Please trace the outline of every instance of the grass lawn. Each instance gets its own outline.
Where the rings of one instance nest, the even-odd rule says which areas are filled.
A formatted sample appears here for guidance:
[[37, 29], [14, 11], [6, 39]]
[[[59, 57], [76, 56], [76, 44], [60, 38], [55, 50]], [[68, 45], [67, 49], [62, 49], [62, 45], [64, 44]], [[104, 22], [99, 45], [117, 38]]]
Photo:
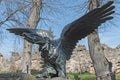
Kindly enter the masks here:
[[[83, 73], [81, 76], [81, 80], [95, 80], [95, 75], [93, 74], [87, 73]], [[80, 80], [80, 74], [78, 73], [69, 73], [67, 74], [69, 78], [70, 77], [71, 80]], [[120, 74], [116, 74], [116, 80], [120, 80]]]
[[120, 73], [118, 74], [116, 74], [116, 79], [119, 80], [120, 80]]
[[[71, 80], [81, 80], [79, 79], [84, 80], [95, 80], [95, 75], [90, 73], [89, 73], [85, 72], [87, 73], [82, 73], [81, 78], [79, 73], [68, 73], [67, 76], [70, 77]], [[30, 76], [34, 78], [35, 78], [35, 75], [40, 73], [42, 72], [37, 71], [33, 71], [32, 74], [34, 76]], [[6, 73], [0, 73], [2, 77], [2, 74], [4, 76], [11, 75], [11, 73], [4, 72]], [[116, 74], [116, 80], [120, 80], [120, 73], [118, 74]], [[21, 75], [23, 74], [21, 72], [20, 74], [19, 73], [15, 73], [20, 75], [18, 76], [23, 76], [26, 74]], [[34, 79], [33, 79], [29, 77], [27, 77], [31, 79], [25, 79], [28, 80], [36, 80]], [[19, 79], [16, 79], [17, 77], [14, 79], [17, 80]], [[14, 74], [16, 74], [14, 73], [12, 73]], [[24, 80], [23, 78], [22, 80]], [[23, 77], [21, 77], [21, 78], [22, 78]], [[1, 80], [1, 79], [0, 78], [0, 80]]]

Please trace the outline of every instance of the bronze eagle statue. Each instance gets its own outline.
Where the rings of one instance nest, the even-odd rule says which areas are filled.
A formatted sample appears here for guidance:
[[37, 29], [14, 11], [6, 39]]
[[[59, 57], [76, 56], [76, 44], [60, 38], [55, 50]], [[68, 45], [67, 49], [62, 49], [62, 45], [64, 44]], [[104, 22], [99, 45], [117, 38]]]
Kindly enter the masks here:
[[41, 51], [41, 55], [43, 59], [44, 58], [45, 65], [44, 68], [45, 70], [42, 75], [37, 76], [40, 77], [49, 77], [47, 76], [56, 77], [66, 77], [66, 60], [69, 60], [71, 55], [72, 55], [72, 52], [75, 47], [77, 42], [91, 33], [96, 29], [103, 23], [109, 20], [113, 19], [112, 15], [115, 11], [114, 10], [115, 6], [111, 5], [113, 4], [113, 1], [109, 1], [109, 2], [100, 7], [96, 8], [93, 10], [87, 13], [83, 16], [79, 18], [71, 23], [65, 26], [63, 30], [62, 31], [61, 35], [59, 39], [54, 39], [52, 32], [48, 30], [37, 29], [23, 28], [14, 28], [6, 29], [13, 33], [17, 35], [23, 36], [26, 40], [33, 44], [38, 44], [39, 46], [39, 51]]

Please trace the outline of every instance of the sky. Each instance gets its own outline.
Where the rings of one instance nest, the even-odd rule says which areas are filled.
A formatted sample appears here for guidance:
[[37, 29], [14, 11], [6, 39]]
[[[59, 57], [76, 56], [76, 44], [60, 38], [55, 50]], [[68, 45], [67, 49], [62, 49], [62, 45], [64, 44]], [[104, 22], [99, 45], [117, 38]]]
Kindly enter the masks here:
[[[87, 4], [81, 5], [81, 4], [85, 3], [84, 1], [86, 0], [76, 0], [76, 2], [73, 1], [75, 0], [64, 0], [64, 2], [61, 1], [59, 4], [59, 5], [55, 5], [56, 8], [54, 9], [55, 13], [51, 11], [52, 10], [48, 8], [48, 9], [43, 10], [43, 13], [40, 15], [44, 17], [44, 18], [48, 17], [52, 19], [52, 22], [47, 22], [46, 20], [47, 25], [43, 24], [43, 21], [39, 22], [38, 27], [38, 28], [49, 29], [49, 27], [52, 27], [54, 35], [55, 35], [55, 38], [59, 38], [62, 30], [64, 27], [66, 25], [71, 22], [75, 20], [86, 13], [86, 10], [85, 9]], [[110, 47], [114, 48], [120, 44], [120, 26], [119, 15], [112, 15], [116, 18], [114, 19], [113, 20], [106, 23], [101, 26], [99, 30], [99, 35], [101, 43], [107, 44]], [[3, 33], [1, 33], [1, 39], [0, 43], [1, 41], [0, 48], [0, 53], [2, 53], [5, 57], [10, 58], [11, 54], [11, 52], [16, 51], [20, 53], [20, 54], [22, 53], [23, 45], [23, 39], [20, 37], [16, 36], [13, 34], [12, 34], [5, 30], [6, 28], [7, 27], [2, 27]], [[83, 45], [87, 45], [85, 46], [88, 47], [87, 40], [87, 38], [85, 38], [81, 40], [80, 39], [79, 44]], [[117, 6], [117, 8], [115, 10], [119, 11]], [[72, 7], [68, 7], [71, 5], [72, 3]], [[64, 5], [65, 6], [58, 6], [60, 5]], [[50, 16], [52, 15], [54, 14], [54, 16]], [[58, 10], [55, 9], [59, 8], [58, 9]], [[85, 7], [81, 7], [82, 6], [83, 6]], [[54, 4], [56, 4], [55, 2]], [[51, 7], [53, 7], [52, 5]], [[80, 9], [82, 8], [82, 10]], [[60, 8], [60, 12], [59, 10]], [[81, 6], [78, 6], [79, 5]]]

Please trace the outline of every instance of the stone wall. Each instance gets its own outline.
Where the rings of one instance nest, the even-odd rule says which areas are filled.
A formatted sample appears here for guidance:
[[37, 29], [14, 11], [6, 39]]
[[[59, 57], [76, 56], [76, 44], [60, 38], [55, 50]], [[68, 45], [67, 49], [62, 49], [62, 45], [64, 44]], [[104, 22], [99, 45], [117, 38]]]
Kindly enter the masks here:
[[[90, 58], [89, 51], [87, 50], [86, 49], [84, 45], [78, 45], [80, 46], [76, 46], [75, 50], [73, 51], [73, 55], [72, 55], [70, 60], [68, 61], [67, 62], [67, 72], [81, 72], [79, 71], [83, 72], [88, 71], [86, 72], [94, 73], [94, 70], [92, 62]], [[104, 51], [105, 56], [111, 63], [112, 61], [113, 67], [112, 69], [117, 71], [115, 72], [118, 73], [120, 72], [120, 45], [119, 45], [115, 48], [114, 49], [107, 46], [108, 45], [102, 44], [101, 45]]]
[[[16, 52], [12, 52], [10, 60], [7, 60], [1, 53], [0, 56], [0, 72], [16, 72], [20, 70], [21, 70], [21, 66], [19, 65], [23, 65], [21, 63], [21, 58], [22, 60], [21, 56], [22, 55], [20, 55]], [[32, 67], [31, 68], [35, 70], [40, 70], [38, 71], [42, 70], [40, 62], [41, 60], [40, 54], [37, 52], [36, 52], [32, 54]]]
[[78, 47], [77, 45], [73, 52], [73, 55], [72, 55], [70, 60], [68, 61], [67, 62], [66, 69], [67, 67], [67, 72], [83, 72], [88, 71], [88, 72], [92, 71], [90, 70], [94, 68], [93, 67], [92, 62], [90, 58], [89, 51], [85, 49], [87, 48], [83, 45], [79, 45]]
[[[87, 71], [91, 73], [94, 73], [94, 70], [92, 62], [90, 58], [89, 52], [84, 45], [80, 45], [76, 46], [76, 47], [73, 52], [73, 55], [72, 55], [70, 60], [68, 61], [67, 62], [66, 69], [67, 67], [67, 72], [83, 72]], [[21, 66], [21, 56], [17, 53], [16, 52], [12, 52], [12, 54], [9, 62], [1, 53], [0, 56], [0, 72], [10, 71], [15, 72], [21, 69], [20, 64]], [[115, 49], [111, 48], [104, 44], [101, 45], [104, 51], [105, 55], [109, 61], [111, 61], [113, 64], [113, 70], [118, 69], [116, 72], [120, 72], [120, 69], [117, 68], [120, 68], [120, 45], [118, 45]], [[36, 70], [40, 70], [38, 71], [42, 70], [42, 64], [40, 64], [42, 61], [40, 55], [40, 53], [38, 52], [34, 52], [32, 55], [32, 69]]]
[[10, 64], [9, 66], [9, 62], [10, 63], [0, 52], [0, 72], [5, 71], [3, 72], [9, 71]]

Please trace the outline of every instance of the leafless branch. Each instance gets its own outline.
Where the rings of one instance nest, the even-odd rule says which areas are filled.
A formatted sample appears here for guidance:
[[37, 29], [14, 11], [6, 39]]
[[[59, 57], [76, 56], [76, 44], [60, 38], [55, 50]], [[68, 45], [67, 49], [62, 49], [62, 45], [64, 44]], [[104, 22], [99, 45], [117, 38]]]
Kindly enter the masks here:
[[26, 4], [28, 5], [23, 5], [23, 6], [17, 9], [13, 12], [8, 15], [5, 19], [6, 20], [4, 20], [0, 22], [0, 27], [2, 25], [7, 21], [16, 13], [19, 11], [21, 11], [21, 10], [31, 4]]

